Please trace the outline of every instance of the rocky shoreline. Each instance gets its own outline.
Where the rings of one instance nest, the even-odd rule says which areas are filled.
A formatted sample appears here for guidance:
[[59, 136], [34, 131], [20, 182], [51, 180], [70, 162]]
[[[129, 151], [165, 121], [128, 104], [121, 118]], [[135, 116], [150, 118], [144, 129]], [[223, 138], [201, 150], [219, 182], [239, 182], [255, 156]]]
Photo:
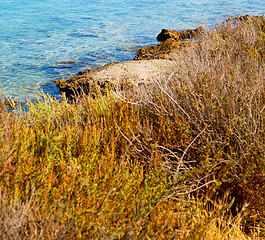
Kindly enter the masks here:
[[[172, 56], [182, 49], [190, 47], [196, 47], [201, 40], [200, 38], [206, 30], [201, 27], [194, 29], [188, 29], [183, 31], [179, 31], [164, 29], [157, 35], [158, 44], [141, 48], [132, 61], [127, 61], [108, 64], [102, 67], [96, 69], [79, 72], [76, 76], [71, 77], [70, 79], [64, 80], [59, 79], [54, 81], [61, 93], [65, 94], [68, 98], [72, 99], [81, 94], [86, 94], [90, 92], [92, 86], [98, 86], [103, 89], [107, 86], [114, 86], [119, 84], [119, 89], [128, 89], [128, 87], [135, 86], [139, 84], [145, 84], [149, 82], [158, 75], [165, 77], [172, 67], [173, 63], [171, 62]], [[251, 20], [263, 19], [263, 16], [256, 16], [245, 15], [237, 17], [229, 18], [225, 22], [239, 23]]]
[[[59, 89], [61, 93], [65, 94], [67, 98], [72, 99], [81, 94], [86, 94], [90, 92], [91, 88], [96, 85], [103, 89], [110, 85], [111, 87], [119, 85], [119, 89], [126, 89], [143, 84], [147, 84], [158, 76], [167, 76], [173, 65], [172, 59], [175, 54], [182, 49], [197, 46], [200, 41], [200, 38], [205, 31], [201, 26], [195, 29], [188, 29], [183, 31], [179, 31], [164, 29], [157, 35], [157, 44], [140, 48], [133, 60], [113, 63], [95, 69], [78, 72], [78, 74], [66, 80], [58, 79], [54, 81], [54, 82]], [[226, 19], [226, 22], [234, 22], [236, 21], [240, 22], [257, 19], [262, 19], [264, 16], [255, 16], [245, 15]], [[14, 108], [17, 104], [17, 101], [9, 98], [3, 97], [0, 103], [0, 107]]]
[[157, 39], [159, 43], [155, 45], [141, 48], [133, 60], [131, 61], [112, 63], [96, 69], [79, 72], [77, 75], [65, 80], [55, 80], [55, 84], [66, 97], [71, 99], [80, 94], [86, 94], [91, 90], [92, 86], [96, 85], [104, 88], [108, 85], [115, 86], [119, 85], [119, 88], [125, 89], [142, 84], [145, 84], [151, 81], [158, 76], [166, 76], [169, 72], [173, 64], [171, 54], [176, 51], [190, 46], [193, 44], [191, 40], [196, 39], [203, 33], [204, 29], [200, 27], [195, 29], [188, 29], [184, 31], [177, 31], [164, 29], [158, 34]]
[[[171, 54], [183, 48], [191, 46], [195, 43], [190, 40], [198, 38], [203, 31], [202, 27], [194, 29], [188, 29], [184, 31], [177, 31], [164, 29], [157, 35], [158, 44], [140, 48], [133, 60], [113, 63], [94, 69], [79, 72], [77, 75], [65, 80], [58, 79], [54, 81], [61, 93], [65, 94], [67, 98], [72, 99], [81, 94], [86, 94], [90, 92], [91, 88], [96, 85], [103, 89], [110, 85], [112, 87], [117, 86], [122, 90], [129, 89], [136, 86], [149, 83], [159, 76], [160, 77], [166, 77], [169, 73], [173, 66]], [[4, 94], [0, 104], [0, 108], [5, 108], [12, 109], [16, 107], [18, 103], [15, 99], [7, 98]]]

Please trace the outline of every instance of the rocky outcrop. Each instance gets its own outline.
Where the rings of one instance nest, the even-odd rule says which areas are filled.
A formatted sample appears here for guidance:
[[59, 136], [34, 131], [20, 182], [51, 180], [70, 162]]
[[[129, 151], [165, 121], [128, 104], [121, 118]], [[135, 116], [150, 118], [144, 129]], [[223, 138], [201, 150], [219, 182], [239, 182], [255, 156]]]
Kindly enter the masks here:
[[167, 60], [141, 60], [137, 61], [131, 61], [119, 62], [106, 65], [97, 69], [80, 72], [79, 74], [67, 80], [56, 80], [55, 83], [62, 93], [65, 93], [67, 98], [73, 98], [77, 95], [87, 94], [93, 90], [95, 86], [100, 87], [104, 91], [107, 86], [112, 88], [116, 87], [122, 90], [129, 89], [143, 84], [147, 84], [156, 79], [161, 77], [165, 77], [172, 72], [173, 65], [173, 61]]
[[225, 21], [227, 22], [236, 21], [242, 22], [251, 21], [255, 21], [259, 20], [261, 21], [265, 21], [265, 17], [263, 16], [254, 16], [248, 15], [245, 15], [236, 17], [229, 18]]
[[144, 47], [139, 50], [136, 57], [135, 56], [134, 60], [159, 59], [170, 59], [170, 52], [171, 54], [172, 50], [179, 49], [185, 47], [191, 43], [186, 42], [182, 42], [178, 40], [169, 38], [169, 39], [166, 40], [156, 45], [152, 46]]
[[141, 48], [138, 52], [136, 58], [135, 56], [134, 60], [153, 59], [170, 59], [170, 53], [174, 50], [175, 50], [192, 45], [190, 40], [199, 37], [199, 36], [203, 31], [203, 27], [198, 27], [200, 28], [192, 29], [188, 29], [184, 31], [178, 31], [163, 29], [158, 35], [156, 39], [162, 43], [155, 45]]
[[73, 77], [67, 80], [56, 80], [55, 83], [62, 93], [65, 93], [67, 98], [73, 98], [78, 95], [83, 94], [91, 93], [92, 89], [95, 87], [105, 90], [107, 86], [111, 88], [117, 86], [122, 90], [126, 90], [141, 84], [146, 84], [156, 78], [161, 77], [165, 77], [170, 71], [174, 63], [170, 59], [170, 53], [174, 50], [189, 46], [193, 43], [188, 40], [198, 37], [203, 30], [201, 27], [193, 30], [189, 29], [181, 32], [163, 29], [157, 38], [160, 43], [156, 45], [141, 48], [134, 60], [138, 61], [131, 61], [114, 63], [92, 70], [84, 71]]
[[162, 31], [158, 34], [157, 39], [158, 41], [162, 42], [168, 39], [182, 40], [195, 38], [196, 37], [200, 35], [203, 31], [203, 28], [201, 27], [194, 29], [188, 29], [184, 31], [181, 32], [179, 31], [170, 30], [166, 29], [162, 29]]
[[[168, 73], [172, 73], [173, 61], [171, 61], [171, 53], [176, 50], [190, 46], [196, 46], [195, 42], [199, 41], [201, 35], [205, 30], [201, 27], [194, 29], [188, 29], [184, 31], [176, 31], [164, 29], [158, 34], [157, 39], [160, 43], [156, 45], [144, 47], [139, 50], [137, 55], [134, 59], [135, 61], [131, 61], [108, 64], [108, 65], [92, 70], [84, 71], [73, 77], [67, 80], [56, 80], [55, 83], [62, 93], [65, 93], [67, 98], [73, 98], [77, 95], [90, 93], [94, 87], [96, 87], [105, 90], [107, 86], [113, 88], [117, 85], [122, 91], [143, 84], [147, 84], [154, 79], [161, 77], [166, 77]], [[252, 16], [247, 15], [228, 19], [227, 21], [246, 21], [259, 19], [265, 21], [263, 16]]]

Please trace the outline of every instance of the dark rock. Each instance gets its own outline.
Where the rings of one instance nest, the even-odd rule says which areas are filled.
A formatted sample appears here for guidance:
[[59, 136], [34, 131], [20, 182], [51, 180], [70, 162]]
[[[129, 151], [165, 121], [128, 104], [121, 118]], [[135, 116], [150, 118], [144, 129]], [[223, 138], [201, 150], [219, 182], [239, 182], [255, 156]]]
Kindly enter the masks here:
[[179, 40], [190, 39], [194, 38], [198, 36], [203, 32], [203, 28], [201, 27], [194, 29], [188, 29], [184, 31], [177, 31], [165, 29], [161, 29], [163, 30], [158, 34], [157, 39], [157, 40], [161, 42], [166, 40], [169, 39], [174, 39]]
[[170, 30], [166, 29], [162, 29], [162, 31], [158, 34], [157, 39], [157, 40], [161, 42], [166, 40], [170, 38], [175, 39], [179, 39], [180, 33], [179, 31]]
[[156, 45], [141, 48], [138, 52], [136, 58], [135, 56], [134, 60], [153, 59], [170, 59], [170, 53], [174, 50], [180, 49], [191, 45], [191, 41], [188, 41], [194, 38], [199, 37], [202, 32], [203, 32], [203, 27], [198, 27], [200, 28], [192, 29], [188, 29], [184, 31], [178, 31], [163, 29], [158, 35], [156, 39], [162, 43], [160, 43]]
[[201, 27], [199, 27], [195, 29], [188, 29], [182, 32], [181, 31], [180, 38], [180, 39], [184, 40], [185, 39], [193, 39], [199, 37], [204, 31], [205, 30]]
[[134, 60], [153, 59], [170, 59], [170, 53], [171, 53], [173, 49], [179, 49], [186, 46], [190, 44], [191, 43], [185, 42], [183, 42], [177, 39], [172, 39], [170, 38], [156, 45], [147, 47], [144, 47], [139, 50], [136, 57], [135, 56]]
[[63, 80], [59, 79], [54, 81], [56, 85], [60, 90], [61, 93], [64, 93], [67, 98], [73, 100], [71, 99], [76, 99], [76, 98], [85, 94], [90, 94], [90, 92], [93, 96], [93, 90], [102, 89], [106, 89], [106, 85], [110, 83], [107, 81], [97, 81], [90, 76], [89, 72], [93, 70], [89, 70], [85, 72], [81, 72], [77, 75], [67, 80]]
[[241, 15], [243, 16], [229, 18], [225, 21], [227, 22], [236, 21], [244, 22], [249, 21], [253, 21], [260, 20], [265, 21], [265, 17], [263, 16], [255, 16], [245, 15]]

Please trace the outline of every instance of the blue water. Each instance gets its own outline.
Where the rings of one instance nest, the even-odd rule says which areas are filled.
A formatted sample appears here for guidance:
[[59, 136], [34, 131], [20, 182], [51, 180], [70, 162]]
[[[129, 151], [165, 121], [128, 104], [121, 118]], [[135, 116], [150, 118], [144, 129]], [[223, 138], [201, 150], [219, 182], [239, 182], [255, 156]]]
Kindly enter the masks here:
[[265, 1], [259, 0], [200, 0], [93, 0], [0, 0], [0, 82], [4, 89], [5, 94], [22, 102], [41, 91], [57, 96], [59, 92], [52, 80], [66, 78], [82, 70], [92, 68], [116, 61], [130, 60], [134, 57], [137, 47], [156, 42], [156, 35], [164, 28], [181, 30], [187, 28], [194, 28], [202, 24], [213, 25], [222, 21], [227, 17], [246, 14], [265, 15]]

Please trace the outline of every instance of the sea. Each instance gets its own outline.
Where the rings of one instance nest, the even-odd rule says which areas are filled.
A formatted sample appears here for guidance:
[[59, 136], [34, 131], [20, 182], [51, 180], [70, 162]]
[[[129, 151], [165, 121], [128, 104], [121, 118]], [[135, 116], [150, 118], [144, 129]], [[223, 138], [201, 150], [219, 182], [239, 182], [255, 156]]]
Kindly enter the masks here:
[[127, 0], [0, 0], [0, 86], [5, 96], [10, 97], [20, 102], [25, 102], [41, 93], [49, 94], [55, 97], [59, 97], [59, 92], [53, 81], [57, 79], [66, 79], [84, 70], [91, 69], [113, 62], [132, 60], [140, 47], [156, 43], [156, 36], [164, 28], [168, 29], [181, 30], [203, 26], [212, 27], [230, 17], [248, 14], [253, 15], [265, 15], [265, 1], [261, 0]]

